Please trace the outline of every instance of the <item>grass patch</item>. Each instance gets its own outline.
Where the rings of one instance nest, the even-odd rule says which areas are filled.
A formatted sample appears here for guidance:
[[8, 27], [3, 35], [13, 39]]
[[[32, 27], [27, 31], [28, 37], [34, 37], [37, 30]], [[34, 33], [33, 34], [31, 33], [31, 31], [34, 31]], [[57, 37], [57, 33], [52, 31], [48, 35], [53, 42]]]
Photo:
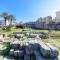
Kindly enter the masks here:
[[[60, 43], [60, 38], [54, 38], [53, 40], [59, 43]], [[48, 39], [42, 39], [46, 44], [48, 41]], [[59, 50], [60, 52], [60, 48], [58, 48]]]
[[21, 28], [17, 28], [13, 29], [12, 27], [11, 31], [1, 30], [0, 29], [0, 34], [5, 34], [3, 33], [7, 34], [11, 34], [13, 32], [21, 32], [23, 30]]
[[55, 38], [54, 40], [60, 43], [60, 38]]
[[[1, 30], [0, 29], [0, 33], [7, 33], [8, 34], [12, 32], [20, 32], [24, 29], [20, 28], [14, 28], [16, 29], [11, 28], [11, 31]], [[29, 29], [28, 33], [29, 32], [48, 32], [50, 30], [43, 30], [33, 29]], [[60, 31], [51, 30], [51, 32], [49, 33], [54, 34], [60, 34]]]
[[57, 35], [58, 34], [59, 36], [60, 32], [60, 31], [51, 31], [52, 34], [56, 34]]
[[48, 32], [48, 30], [41, 30], [31, 29], [31, 32]]
[[43, 41], [47, 43], [48, 41], [48, 39], [42, 39]]
[[[51, 38], [54, 40], [60, 43], [60, 38]], [[45, 42], [48, 42], [49, 39], [41, 39]]]

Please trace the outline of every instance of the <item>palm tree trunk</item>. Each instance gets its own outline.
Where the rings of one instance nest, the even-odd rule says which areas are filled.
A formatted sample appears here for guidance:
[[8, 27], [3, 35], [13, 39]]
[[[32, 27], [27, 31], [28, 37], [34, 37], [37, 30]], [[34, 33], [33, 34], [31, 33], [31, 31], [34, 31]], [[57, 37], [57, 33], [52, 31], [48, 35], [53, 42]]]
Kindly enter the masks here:
[[10, 24], [12, 24], [12, 18], [10, 21]]
[[6, 18], [4, 18], [5, 20], [5, 26], [6, 24]]

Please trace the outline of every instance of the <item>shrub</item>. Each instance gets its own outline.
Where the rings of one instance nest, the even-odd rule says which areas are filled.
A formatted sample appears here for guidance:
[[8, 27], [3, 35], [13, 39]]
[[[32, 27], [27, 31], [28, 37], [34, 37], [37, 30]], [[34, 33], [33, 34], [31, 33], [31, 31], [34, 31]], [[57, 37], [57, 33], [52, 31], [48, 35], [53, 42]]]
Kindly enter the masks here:
[[11, 29], [12, 25], [8, 25], [7, 27], [6, 25], [6, 31], [11, 31]]

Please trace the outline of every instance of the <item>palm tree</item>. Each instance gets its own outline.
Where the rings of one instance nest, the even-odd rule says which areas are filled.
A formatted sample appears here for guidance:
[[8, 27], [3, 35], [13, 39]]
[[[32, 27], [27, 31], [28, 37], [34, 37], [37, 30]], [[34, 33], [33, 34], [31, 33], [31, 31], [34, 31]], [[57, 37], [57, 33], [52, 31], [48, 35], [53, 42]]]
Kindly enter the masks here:
[[7, 12], [3, 12], [1, 16], [4, 18], [5, 24], [6, 26], [6, 22], [8, 14]]
[[9, 15], [10, 20], [10, 24], [14, 21], [16, 20], [14, 16], [13, 15]]

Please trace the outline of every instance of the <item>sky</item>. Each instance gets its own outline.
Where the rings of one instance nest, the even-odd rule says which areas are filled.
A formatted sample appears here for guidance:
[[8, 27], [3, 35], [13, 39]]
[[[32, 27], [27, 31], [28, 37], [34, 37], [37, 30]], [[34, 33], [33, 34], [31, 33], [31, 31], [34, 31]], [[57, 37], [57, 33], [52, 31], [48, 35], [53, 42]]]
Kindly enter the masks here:
[[22, 21], [23, 22], [35, 21], [40, 17], [50, 16], [55, 17], [57, 11], [60, 11], [60, 0], [0, 0], [0, 14], [3, 12], [8, 12], [9, 14], [13, 14], [16, 18], [17, 23], [18, 22]]

